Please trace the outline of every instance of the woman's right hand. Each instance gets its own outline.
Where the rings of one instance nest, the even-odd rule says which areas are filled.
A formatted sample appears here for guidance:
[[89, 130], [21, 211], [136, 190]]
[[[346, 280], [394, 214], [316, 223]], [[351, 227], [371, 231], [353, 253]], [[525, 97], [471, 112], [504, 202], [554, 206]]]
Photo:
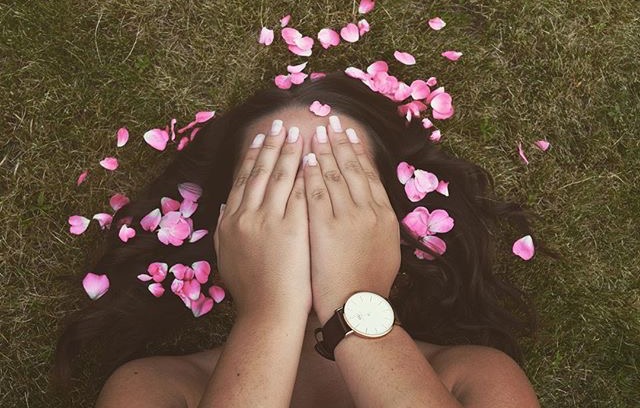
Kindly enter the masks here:
[[[239, 314], [274, 311], [287, 312], [294, 308], [304, 308], [308, 315], [312, 308], [308, 224], [306, 200], [302, 170], [298, 171], [303, 148], [302, 136], [292, 143], [285, 141], [285, 130], [280, 120], [280, 128], [274, 136], [270, 131], [261, 146], [248, 148], [223, 210], [220, 214], [214, 236], [214, 244], [220, 276], [231, 293]], [[291, 127], [289, 133], [298, 132], [298, 128]]]

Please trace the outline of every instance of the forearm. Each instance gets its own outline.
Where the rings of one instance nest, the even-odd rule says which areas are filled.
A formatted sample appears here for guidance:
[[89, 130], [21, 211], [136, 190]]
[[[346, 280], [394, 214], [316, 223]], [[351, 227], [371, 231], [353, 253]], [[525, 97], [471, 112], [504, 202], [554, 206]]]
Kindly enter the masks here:
[[263, 312], [238, 317], [231, 331], [215, 369], [210, 378], [198, 407], [207, 408], [220, 406], [231, 407], [289, 407], [296, 377], [307, 318], [307, 313], [292, 314], [290, 310], [281, 312]]
[[448, 391], [408, 333], [400, 326], [394, 326], [388, 334], [380, 338], [372, 339], [362, 338], [353, 333], [345, 337], [336, 347], [334, 351], [335, 360], [346, 383], [353, 399], [357, 407], [462, 407], [458, 400]]

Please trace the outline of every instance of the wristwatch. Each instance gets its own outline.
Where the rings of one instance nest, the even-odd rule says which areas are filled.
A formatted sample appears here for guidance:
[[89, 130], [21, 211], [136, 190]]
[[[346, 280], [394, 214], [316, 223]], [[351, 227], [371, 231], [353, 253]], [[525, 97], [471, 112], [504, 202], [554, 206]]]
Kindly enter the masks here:
[[[316, 340], [315, 350], [322, 356], [335, 362], [334, 350], [338, 343], [347, 336], [352, 333], [364, 338], [376, 338], [383, 337], [391, 331], [394, 325], [401, 325], [389, 301], [384, 297], [376, 293], [367, 291], [359, 291], [352, 294], [343, 306], [335, 310], [334, 314], [325, 324], [322, 328], [316, 328], [314, 332]], [[322, 333], [322, 341], [318, 337], [318, 333]]]

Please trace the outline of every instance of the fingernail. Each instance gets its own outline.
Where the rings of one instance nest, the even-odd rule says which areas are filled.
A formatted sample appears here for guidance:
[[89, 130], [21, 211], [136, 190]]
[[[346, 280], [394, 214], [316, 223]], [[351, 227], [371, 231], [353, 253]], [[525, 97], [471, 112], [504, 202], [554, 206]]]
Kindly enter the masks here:
[[316, 155], [313, 153], [309, 153], [308, 155], [308, 159], [307, 164], [310, 166], [315, 166], [318, 164], [317, 161]]
[[347, 135], [347, 136], [351, 143], [359, 143], [359, 139], [357, 135], [356, 134], [355, 130], [351, 128], [347, 128], [345, 132]]
[[224, 210], [226, 206], [225, 202], [224, 204], [223, 202], [220, 206], [220, 210], [219, 213], [222, 213]]
[[293, 143], [297, 141], [299, 134], [299, 128], [294, 126], [294, 127], [289, 128], [288, 131], [287, 142], [289, 143]]
[[261, 146], [264, 140], [265, 136], [265, 135], [261, 133], [256, 135], [251, 145], [249, 146], [252, 148], [256, 148]]
[[271, 135], [277, 135], [280, 131], [281, 130], [283, 125], [283, 121], [278, 119], [277, 119], [273, 121], [271, 129]]
[[325, 126], [317, 126], [316, 131], [316, 137], [319, 143], [326, 143], [328, 139], [327, 138], [327, 134]]
[[308, 160], [308, 154], [306, 155], [304, 155], [302, 159], [302, 165], [303, 169], [307, 164]]
[[333, 115], [329, 117], [330, 124], [334, 132], [342, 132], [341, 124], [339, 119], [337, 116]]

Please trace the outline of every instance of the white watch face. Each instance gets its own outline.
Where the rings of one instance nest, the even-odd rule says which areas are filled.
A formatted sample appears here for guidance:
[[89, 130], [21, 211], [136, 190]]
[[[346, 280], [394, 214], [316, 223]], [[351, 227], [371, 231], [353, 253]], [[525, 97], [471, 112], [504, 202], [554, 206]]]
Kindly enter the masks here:
[[386, 334], [392, 329], [394, 321], [394, 313], [392, 308], [388, 301], [383, 297], [375, 293], [369, 292], [358, 292], [350, 297], [345, 304], [344, 309], [344, 318], [348, 325], [357, 333], [366, 337], [380, 337]]

